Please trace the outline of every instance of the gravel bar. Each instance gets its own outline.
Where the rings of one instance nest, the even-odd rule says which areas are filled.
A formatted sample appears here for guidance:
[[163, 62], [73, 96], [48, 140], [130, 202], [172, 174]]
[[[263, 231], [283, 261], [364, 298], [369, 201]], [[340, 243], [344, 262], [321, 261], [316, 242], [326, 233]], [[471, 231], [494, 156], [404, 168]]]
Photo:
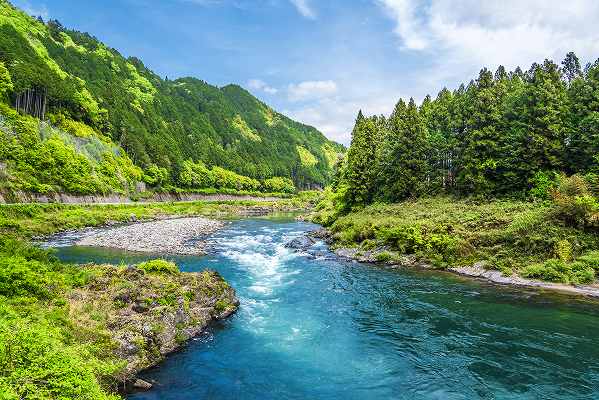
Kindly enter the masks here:
[[81, 246], [102, 247], [120, 249], [129, 251], [153, 253], [162, 253], [174, 255], [201, 255], [206, 254], [206, 242], [202, 239], [223, 227], [225, 223], [198, 217], [191, 218], [180, 218], [138, 223], [129, 225], [93, 231], [83, 237], [74, 244]]

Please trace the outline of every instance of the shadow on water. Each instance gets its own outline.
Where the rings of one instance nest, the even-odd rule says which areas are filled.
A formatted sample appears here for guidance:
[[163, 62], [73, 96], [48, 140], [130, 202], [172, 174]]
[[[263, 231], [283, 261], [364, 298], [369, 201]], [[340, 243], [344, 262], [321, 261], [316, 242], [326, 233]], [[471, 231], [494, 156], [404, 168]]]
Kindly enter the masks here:
[[[236, 289], [241, 301], [240, 311], [229, 320], [212, 326], [205, 334], [155, 368], [143, 374], [143, 378], [159, 382], [153, 391], [131, 395], [130, 399], [384, 399], [599, 399], [599, 303], [582, 298], [530, 289], [502, 287], [439, 272], [410, 269], [393, 269], [341, 261], [331, 257], [321, 243], [313, 251], [321, 256], [294, 253], [282, 245], [315, 226], [284, 218], [257, 218], [237, 220], [210, 238], [211, 253], [204, 257], [174, 257], [183, 271], [193, 271], [209, 268], [219, 271]], [[60, 258], [73, 262], [134, 263], [154, 256], [126, 253], [103, 249], [67, 247], [58, 250]]]

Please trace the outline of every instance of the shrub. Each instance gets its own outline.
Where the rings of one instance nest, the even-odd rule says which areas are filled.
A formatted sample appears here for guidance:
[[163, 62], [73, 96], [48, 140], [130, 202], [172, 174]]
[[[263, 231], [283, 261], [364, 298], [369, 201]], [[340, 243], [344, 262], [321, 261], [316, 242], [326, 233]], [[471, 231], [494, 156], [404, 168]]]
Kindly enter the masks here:
[[583, 262], [578, 262], [568, 263], [558, 259], [551, 259], [539, 264], [535, 264], [528, 266], [522, 271], [521, 275], [525, 277], [569, 284], [593, 283], [595, 279], [595, 271]]
[[532, 187], [529, 192], [530, 196], [534, 199], [544, 200], [548, 200], [550, 197], [551, 190], [556, 186], [557, 182], [557, 174], [554, 172], [550, 172], [538, 171], [533, 177], [530, 181]]
[[155, 274], [164, 274], [173, 275], [181, 273], [179, 269], [174, 263], [161, 259], [157, 259], [138, 264], [136, 267], [148, 273]]
[[295, 186], [292, 180], [288, 178], [278, 177], [274, 177], [265, 180], [262, 185], [264, 191], [274, 193], [294, 193], [296, 190]]
[[579, 262], [583, 263], [586, 267], [592, 268], [594, 270], [599, 272], [599, 251], [592, 251], [590, 252], [585, 254], [579, 257], [578, 257], [576, 261]]
[[599, 226], [598, 220], [599, 208], [599, 204], [595, 198], [590, 194], [587, 182], [577, 174], [570, 177], [562, 175], [559, 180], [559, 184], [551, 193], [555, 207], [555, 211], [558, 217], [564, 220], [568, 225], [581, 227], [594, 225]]
[[387, 262], [391, 260], [392, 258], [392, 254], [388, 252], [380, 252], [382, 253], [378, 253], [375, 257], [376, 261], [381, 262]]
[[550, 259], [543, 263], [530, 265], [524, 268], [521, 274], [523, 277], [538, 279], [554, 282], [560, 282], [569, 283], [568, 280], [569, 273], [566, 263], [558, 259]]

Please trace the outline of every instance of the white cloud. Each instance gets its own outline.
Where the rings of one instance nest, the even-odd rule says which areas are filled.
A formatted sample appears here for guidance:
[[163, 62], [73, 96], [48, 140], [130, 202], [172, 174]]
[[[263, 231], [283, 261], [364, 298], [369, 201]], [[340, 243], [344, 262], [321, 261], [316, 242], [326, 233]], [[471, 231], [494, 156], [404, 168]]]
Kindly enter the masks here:
[[575, 51], [582, 59], [593, 60], [599, 55], [599, 25], [595, 24], [599, 16], [599, 2], [592, 0], [571, 0], [567, 2], [540, 0], [506, 0], [499, 2], [492, 1], [464, 0], [457, 2], [449, 0], [432, 0], [425, 2], [414, 0], [375, 0], [397, 24], [394, 31], [400, 40], [402, 51], [422, 52], [436, 61], [430, 71], [420, 73], [429, 81], [437, 85], [471, 78], [483, 65], [494, 69], [501, 64], [510, 69], [520, 66], [526, 70], [533, 62], [541, 62], [547, 57], [559, 63], [568, 51]]
[[425, 37], [421, 23], [417, 15], [417, 5], [414, 1], [408, 0], [377, 0], [383, 7], [392, 19], [396, 20], [396, 26], [394, 32], [402, 39], [404, 47], [408, 49], [422, 50], [428, 46], [428, 41]]
[[247, 82], [247, 86], [251, 89], [262, 91], [269, 94], [274, 94], [278, 93], [278, 89], [275, 88], [270, 86], [265, 82], [259, 79], [252, 79]]
[[300, 14], [306, 18], [312, 19], [316, 19], [317, 16], [316, 13], [309, 3], [308, 0], [290, 0], [290, 1], [296, 8]]
[[344, 96], [338, 96], [326, 97], [307, 104], [300, 104], [296, 107], [290, 108], [283, 111], [283, 113], [294, 119], [315, 127], [325, 134], [328, 138], [344, 144], [349, 145], [351, 138], [351, 134], [358, 111], [361, 110], [367, 115], [389, 114], [398, 98], [397, 93], [380, 93], [375, 95], [361, 96], [356, 96], [346, 91]]
[[47, 7], [45, 4], [41, 4], [38, 6], [33, 6], [29, 1], [25, 0], [20, 3], [16, 4], [24, 11], [29, 15], [37, 17], [40, 16], [45, 20], [49, 20], [49, 12]]
[[327, 80], [325, 81], [306, 81], [296, 84], [290, 84], [287, 89], [288, 91], [288, 99], [293, 102], [321, 99], [332, 95], [337, 92], [337, 84], [331, 80]]

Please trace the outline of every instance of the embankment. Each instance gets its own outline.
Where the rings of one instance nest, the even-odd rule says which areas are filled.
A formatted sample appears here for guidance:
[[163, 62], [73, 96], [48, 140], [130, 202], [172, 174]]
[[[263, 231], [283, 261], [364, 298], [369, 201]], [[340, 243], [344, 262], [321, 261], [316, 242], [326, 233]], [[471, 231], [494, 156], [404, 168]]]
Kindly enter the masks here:
[[129, 196], [115, 194], [109, 195], [91, 195], [85, 196], [60, 193], [48, 194], [48, 195], [24, 192], [0, 192], [0, 204], [25, 203], [53, 203], [76, 204], [115, 204], [165, 202], [200, 201], [210, 201], [214, 202], [231, 201], [247, 201], [270, 202], [280, 200], [280, 197], [272, 196], [264, 196], [221, 194], [170, 193], [154, 193], [151, 195], [134, 201]]

